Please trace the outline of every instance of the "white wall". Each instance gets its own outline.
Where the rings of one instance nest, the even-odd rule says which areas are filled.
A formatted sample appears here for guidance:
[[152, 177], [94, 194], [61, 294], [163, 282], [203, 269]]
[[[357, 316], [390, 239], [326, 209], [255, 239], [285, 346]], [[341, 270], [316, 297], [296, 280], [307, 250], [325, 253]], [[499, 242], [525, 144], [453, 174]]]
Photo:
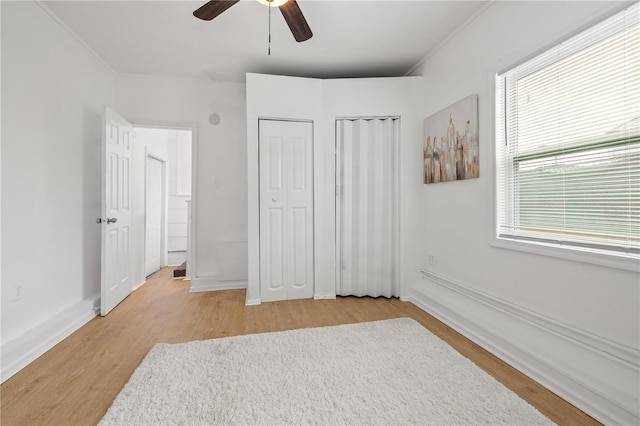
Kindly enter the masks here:
[[[3, 380], [94, 316], [100, 289], [100, 226], [95, 221], [101, 214], [101, 105], [113, 103], [116, 77], [108, 68], [38, 5], [31, 2], [1, 2], [2, 60], [2, 290], [2, 376]], [[15, 301], [16, 286], [20, 286], [22, 296]]]
[[323, 195], [326, 208], [321, 218], [327, 222], [328, 232], [323, 236], [325, 240], [321, 256], [325, 256], [323, 274], [318, 277], [327, 284], [335, 296], [335, 191], [335, 161], [333, 149], [335, 145], [335, 119], [342, 117], [373, 116], [400, 116], [400, 192], [399, 196], [400, 208], [399, 226], [401, 231], [399, 236], [400, 297], [404, 298], [419, 275], [418, 270], [420, 240], [416, 228], [420, 222], [420, 198], [421, 184], [419, 180], [422, 168], [421, 157], [414, 154], [422, 147], [421, 122], [417, 109], [422, 86], [421, 78], [409, 77], [397, 78], [372, 78], [324, 80], [323, 87], [323, 140], [331, 146], [324, 154], [323, 179], [330, 185]]
[[[245, 142], [247, 149], [247, 167], [248, 185], [246, 190], [248, 195], [248, 284], [246, 298], [247, 304], [260, 304], [259, 271], [259, 205], [257, 201], [259, 196], [258, 151], [258, 118], [272, 118], [314, 121], [313, 133], [314, 149], [314, 173], [317, 172], [316, 161], [322, 138], [319, 123], [322, 117], [322, 89], [321, 80], [291, 77], [262, 75], [247, 73], [246, 80], [247, 102], [246, 108], [247, 126], [247, 138]], [[318, 225], [318, 204], [314, 203], [314, 219], [316, 223], [314, 238], [315, 254], [319, 252], [317, 235]], [[318, 191], [318, 185], [322, 185], [322, 180], [314, 176], [314, 192]], [[315, 264], [315, 273], [320, 269]]]
[[[2, 131], [1, 133], [2, 121], [1, 119], [2, 115], [2, 102], [0, 102], [0, 187], [1, 189], [2, 177], [2, 161], [1, 157], [2, 145], [1, 143], [2, 139]], [[2, 293], [2, 245], [0, 242], [0, 308], [3, 300]], [[1, 190], [0, 193], [0, 224], [2, 223], [2, 201]], [[0, 55], [0, 83], [2, 80], [2, 55]], [[1, 30], [2, 14], [2, 7], [0, 7], [0, 28]], [[0, 47], [2, 44], [2, 31], [0, 31]], [[2, 241], [2, 227], [0, 226], [0, 241]], [[0, 315], [0, 332], [2, 322], [1, 313]], [[1, 374], [0, 381], [5, 375], [4, 373], [0, 373]], [[0, 100], [2, 89], [0, 85]], [[0, 352], [2, 351], [1, 347], [2, 347], [0, 342]], [[1, 356], [0, 354], [0, 363], [2, 363]], [[1, 46], [0, 49], [1, 52]]]
[[327, 80], [253, 74], [247, 74], [247, 110], [249, 253], [249, 281], [247, 293], [247, 304], [260, 304], [259, 275], [259, 250], [258, 231], [259, 227], [258, 182], [258, 118], [269, 118], [309, 120], [314, 121], [314, 214], [315, 298], [335, 298], [335, 119], [341, 117], [368, 116], [401, 116], [400, 168], [402, 191], [400, 203], [401, 290], [407, 289], [417, 278], [417, 249], [420, 244], [413, 227], [418, 218], [420, 186], [418, 181], [421, 171], [421, 158], [412, 154], [421, 150], [420, 125], [416, 115], [415, 96], [419, 91], [421, 79], [405, 77], [396, 78], [347, 79]]
[[[147, 124], [193, 127], [197, 143], [193, 146], [197, 154], [192, 165], [197, 176], [195, 192], [192, 196], [196, 220], [197, 232], [194, 236], [196, 247], [195, 267], [191, 274], [193, 291], [219, 288], [217, 277], [220, 265], [220, 254], [218, 248], [220, 242], [234, 241], [247, 242], [246, 201], [246, 118], [244, 85], [228, 83], [126, 75], [119, 75], [115, 111], [134, 124]], [[239, 275], [230, 287], [246, 287], [246, 270], [238, 270]], [[216, 126], [209, 123], [208, 118], [214, 111], [221, 116], [220, 124]]]
[[[421, 113], [424, 118], [473, 93], [479, 95], [480, 161], [480, 179], [428, 185], [422, 188], [422, 229], [421, 266], [427, 269], [426, 278], [414, 286], [414, 301], [599, 419], [607, 422], [638, 423], [640, 320], [640, 275], [634, 272], [504, 249], [491, 246], [493, 173], [492, 148], [492, 122], [493, 94], [490, 82], [494, 73], [532, 54], [621, 7], [622, 3], [578, 2], [495, 2], [482, 14], [431, 55], [417, 71], [425, 79]], [[426, 260], [428, 252], [436, 256], [436, 265], [431, 267]]]

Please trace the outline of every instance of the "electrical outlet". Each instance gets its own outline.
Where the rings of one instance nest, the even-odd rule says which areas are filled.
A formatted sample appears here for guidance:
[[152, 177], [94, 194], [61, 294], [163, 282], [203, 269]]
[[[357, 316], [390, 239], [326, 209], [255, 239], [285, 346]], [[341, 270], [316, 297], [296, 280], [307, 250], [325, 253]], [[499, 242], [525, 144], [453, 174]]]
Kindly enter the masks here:
[[428, 261], [431, 266], [435, 266], [436, 264], [436, 258], [434, 254], [433, 253], [429, 253], [428, 256]]
[[14, 284], [13, 287], [13, 300], [18, 300], [22, 298], [23, 294], [23, 288], [22, 284]]

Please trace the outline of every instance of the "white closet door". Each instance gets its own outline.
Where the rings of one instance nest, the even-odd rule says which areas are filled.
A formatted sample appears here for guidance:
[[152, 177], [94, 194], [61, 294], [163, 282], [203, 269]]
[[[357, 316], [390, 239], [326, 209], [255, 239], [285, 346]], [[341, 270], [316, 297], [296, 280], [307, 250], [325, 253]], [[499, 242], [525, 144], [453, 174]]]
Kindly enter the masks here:
[[260, 209], [260, 277], [262, 301], [268, 301], [307, 298], [313, 297], [313, 156], [312, 123], [268, 120], [259, 120]]
[[399, 119], [395, 118], [379, 119], [346, 119], [337, 121], [337, 212], [337, 246], [338, 266], [336, 291], [337, 295], [398, 297], [396, 277], [396, 153], [399, 137]]

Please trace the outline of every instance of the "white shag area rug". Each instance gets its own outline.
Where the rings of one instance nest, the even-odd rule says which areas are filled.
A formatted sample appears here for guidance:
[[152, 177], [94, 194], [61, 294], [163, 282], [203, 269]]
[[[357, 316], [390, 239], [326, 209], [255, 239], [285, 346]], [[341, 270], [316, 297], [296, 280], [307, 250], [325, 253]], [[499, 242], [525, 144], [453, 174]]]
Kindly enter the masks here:
[[553, 423], [530, 405], [415, 321], [407, 318], [392, 320], [223, 338], [178, 344], [157, 344], [147, 355], [101, 421], [99, 425], [159, 425], [172, 424], [195, 425], [235, 424], [299, 425], [310, 424], [333, 425], [411, 424], [432, 425], [548, 425]]

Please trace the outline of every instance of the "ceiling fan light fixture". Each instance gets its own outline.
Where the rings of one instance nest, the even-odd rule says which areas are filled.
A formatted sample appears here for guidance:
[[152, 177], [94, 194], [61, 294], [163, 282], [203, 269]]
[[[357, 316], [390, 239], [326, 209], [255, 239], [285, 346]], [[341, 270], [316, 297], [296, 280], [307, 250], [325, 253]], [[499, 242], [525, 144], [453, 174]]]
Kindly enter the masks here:
[[[257, 0], [268, 7], [269, 15], [269, 26], [271, 22], [271, 9], [277, 6], [297, 42], [302, 42], [311, 38], [313, 34], [296, 0]], [[203, 20], [210, 21], [218, 16], [234, 5], [240, 2], [240, 0], [210, 0], [192, 13], [195, 17]]]
[[289, 0], [270, 0], [272, 1], [266, 0], [256, 0], [260, 3], [266, 6], [277, 7], [278, 7], [286, 3]]

